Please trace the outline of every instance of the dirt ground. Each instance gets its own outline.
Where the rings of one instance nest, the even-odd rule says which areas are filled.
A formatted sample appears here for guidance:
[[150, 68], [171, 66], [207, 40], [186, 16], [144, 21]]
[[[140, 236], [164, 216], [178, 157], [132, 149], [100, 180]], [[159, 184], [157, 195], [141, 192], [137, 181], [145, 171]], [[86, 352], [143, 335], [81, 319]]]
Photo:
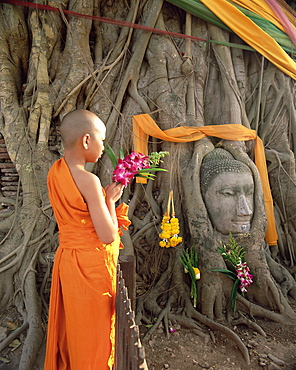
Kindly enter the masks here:
[[149, 370], [161, 370], [165, 369], [176, 370], [198, 370], [202, 369], [217, 370], [257, 370], [261, 369], [274, 370], [280, 369], [291, 370], [296, 370], [296, 326], [290, 326], [276, 323], [264, 320], [257, 320], [257, 324], [259, 324], [266, 334], [266, 338], [245, 326], [238, 326], [235, 331], [246, 345], [249, 351], [251, 365], [247, 365], [242, 354], [237, 347], [236, 344], [219, 332], [214, 332], [214, 339], [205, 344], [203, 339], [193, 334], [188, 330], [182, 328], [176, 327], [174, 332], [167, 337], [161, 328], [148, 339], [142, 341], [145, 349], [147, 365]]
[[[274, 370], [282, 369], [285, 370], [296, 370], [296, 326], [290, 326], [276, 323], [265, 320], [257, 320], [257, 324], [259, 324], [266, 333], [266, 337], [258, 334], [245, 326], [238, 326], [235, 331], [245, 343], [249, 350], [251, 364], [247, 365], [241, 353], [235, 344], [222, 334], [218, 332], [214, 332], [214, 339], [205, 344], [203, 339], [193, 334], [188, 330], [177, 326], [172, 329], [176, 330], [167, 337], [162, 328], [159, 328], [149, 339], [142, 339], [147, 329], [143, 326], [140, 327], [141, 337], [142, 343], [145, 349], [147, 365], [149, 370], [161, 370], [165, 369], [176, 370], [198, 370], [202, 369], [217, 370], [257, 370], [261, 369]], [[11, 362], [7, 363], [0, 361], [0, 370], [18, 370], [19, 357], [22, 349], [22, 344], [17, 349], [7, 347], [0, 355]], [[38, 357], [33, 370], [43, 370], [44, 348], [44, 342], [40, 349]], [[24, 338], [21, 336], [18, 340], [22, 343]]]

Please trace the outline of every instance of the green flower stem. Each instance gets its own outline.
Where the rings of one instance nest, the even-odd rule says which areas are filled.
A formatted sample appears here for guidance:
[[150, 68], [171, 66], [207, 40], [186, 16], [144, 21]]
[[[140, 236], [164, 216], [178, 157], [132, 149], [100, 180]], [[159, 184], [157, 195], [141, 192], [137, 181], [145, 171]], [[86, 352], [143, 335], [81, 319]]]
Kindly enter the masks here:
[[196, 252], [194, 251], [194, 247], [192, 247], [189, 249], [184, 250], [181, 256], [180, 255], [180, 259], [185, 270], [186, 269], [187, 270], [191, 279], [191, 298], [193, 298], [193, 305], [196, 309], [197, 301], [197, 288], [196, 284], [197, 280], [196, 278], [196, 274], [193, 268], [193, 267], [198, 268], [198, 256]]

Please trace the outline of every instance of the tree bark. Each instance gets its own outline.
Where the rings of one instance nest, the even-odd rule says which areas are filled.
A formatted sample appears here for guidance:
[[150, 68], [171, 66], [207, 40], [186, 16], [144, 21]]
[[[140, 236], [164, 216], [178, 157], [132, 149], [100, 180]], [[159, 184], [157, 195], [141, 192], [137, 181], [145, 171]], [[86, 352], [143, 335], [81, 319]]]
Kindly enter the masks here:
[[[228, 326], [225, 315], [229, 302], [232, 285], [231, 280], [212, 269], [225, 267], [225, 263], [217, 249], [221, 241], [227, 244], [228, 236], [222, 236], [213, 229], [200, 191], [200, 169], [203, 158], [217, 146], [222, 146], [251, 168], [255, 184], [255, 211], [249, 235], [238, 240], [245, 249], [247, 261], [259, 285], [252, 285], [245, 297], [237, 297], [240, 310], [277, 321], [295, 323], [295, 314], [290, 305], [290, 300], [295, 298], [295, 247], [296, 243], [295, 224], [295, 142], [296, 118], [294, 82], [255, 52], [205, 42], [173, 37], [63, 14], [63, 9], [85, 14], [102, 16], [217, 41], [243, 43], [237, 36], [195, 17], [168, 3], [156, 0], [108, 1], [67, 1], [55, 3], [61, 13], [1, 3], [0, 18], [0, 129], [9, 158], [0, 158], [0, 162], [12, 164], [19, 178], [19, 193], [11, 198], [0, 195], [4, 212], [0, 212], [0, 230], [3, 234], [0, 250], [0, 312], [12, 311], [15, 306], [26, 334], [20, 365], [21, 370], [31, 370], [46, 327], [49, 296], [50, 272], [53, 256], [58, 244], [57, 231], [47, 195], [46, 179], [49, 168], [63, 153], [59, 133], [59, 124], [65, 114], [77, 108], [90, 109], [105, 122], [107, 129], [106, 142], [116, 150], [121, 147], [126, 154], [133, 149], [131, 116], [148, 112], [163, 130], [179, 126], [200, 126], [228, 123], [241, 124], [256, 131], [264, 143], [275, 210], [279, 240], [277, 246], [269, 247], [264, 242], [266, 220], [260, 179], [253, 161], [252, 143], [235, 143], [207, 137], [197, 142], [182, 144], [149, 139], [149, 151], [169, 151], [162, 164], [170, 172], [158, 174], [156, 180], [145, 185], [132, 183], [125, 191], [123, 199], [130, 204], [129, 216], [133, 224], [123, 238], [126, 249], [122, 254], [135, 254], [137, 263], [137, 323], [148, 322], [151, 314], [158, 316], [157, 326], [160, 321], [178, 320], [199, 335], [206, 335], [198, 325], [199, 321], [213, 329], [222, 331], [237, 343], [248, 362], [247, 349]], [[158, 246], [161, 218], [165, 211], [170, 188], [174, 190], [176, 214], [180, 221], [183, 244], [175, 248], [163, 249]], [[201, 279], [198, 283], [198, 304], [196, 310], [192, 305], [187, 279], [180, 262], [180, 251], [192, 246], [199, 255]], [[111, 181], [112, 169], [109, 160], [105, 154], [100, 162], [88, 168], [98, 175], [104, 186]], [[173, 305], [186, 313], [186, 317], [176, 314]]]

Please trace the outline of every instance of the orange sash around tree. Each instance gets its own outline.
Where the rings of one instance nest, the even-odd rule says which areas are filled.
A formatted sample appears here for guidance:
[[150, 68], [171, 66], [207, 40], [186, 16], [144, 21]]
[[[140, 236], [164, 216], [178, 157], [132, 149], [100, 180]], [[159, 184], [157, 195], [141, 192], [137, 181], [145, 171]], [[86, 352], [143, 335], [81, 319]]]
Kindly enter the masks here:
[[[54, 163], [48, 174], [48, 181], [49, 195], [59, 229], [60, 244], [56, 252], [52, 276], [46, 356], [44, 370], [91, 370], [95, 369], [106, 370], [112, 369], [114, 358], [114, 343], [115, 335], [114, 330], [115, 310], [116, 270], [119, 251], [121, 230], [119, 230], [117, 239], [112, 243], [107, 245], [102, 243], [96, 233], [86, 204], [73, 179], [65, 160], [62, 158]], [[126, 229], [130, 223], [127, 217], [128, 206], [123, 202], [116, 210], [119, 226]]]
[[[257, 135], [255, 130], [249, 129], [242, 125], [235, 124], [212, 125], [199, 127], [189, 126], [182, 126], [162, 131], [149, 114], [141, 114], [133, 116], [134, 151], [148, 155], [148, 141], [149, 135], [156, 138], [166, 141], [185, 143], [199, 140], [207, 136], [212, 136], [227, 140], [235, 140], [240, 141], [255, 140], [255, 163], [258, 169], [263, 187], [264, 199], [268, 224], [265, 238], [269, 245], [276, 245], [278, 238], [276, 230], [276, 226], [274, 216], [273, 201], [269, 183], [265, 156], [263, 142]], [[147, 179], [137, 178], [137, 182], [143, 182]]]

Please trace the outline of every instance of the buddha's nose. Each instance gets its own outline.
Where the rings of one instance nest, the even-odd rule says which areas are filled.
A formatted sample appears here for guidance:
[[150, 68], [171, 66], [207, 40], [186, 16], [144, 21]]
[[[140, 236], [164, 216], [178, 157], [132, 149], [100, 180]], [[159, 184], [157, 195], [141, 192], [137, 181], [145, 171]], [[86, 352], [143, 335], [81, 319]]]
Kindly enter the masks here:
[[246, 198], [242, 193], [240, 196], [239, 194], [238, 201], [237, 210], [237, 214], [243, 216], [248, 215], [252, 215], [252, 210], [248, 204], [246, 200]]

